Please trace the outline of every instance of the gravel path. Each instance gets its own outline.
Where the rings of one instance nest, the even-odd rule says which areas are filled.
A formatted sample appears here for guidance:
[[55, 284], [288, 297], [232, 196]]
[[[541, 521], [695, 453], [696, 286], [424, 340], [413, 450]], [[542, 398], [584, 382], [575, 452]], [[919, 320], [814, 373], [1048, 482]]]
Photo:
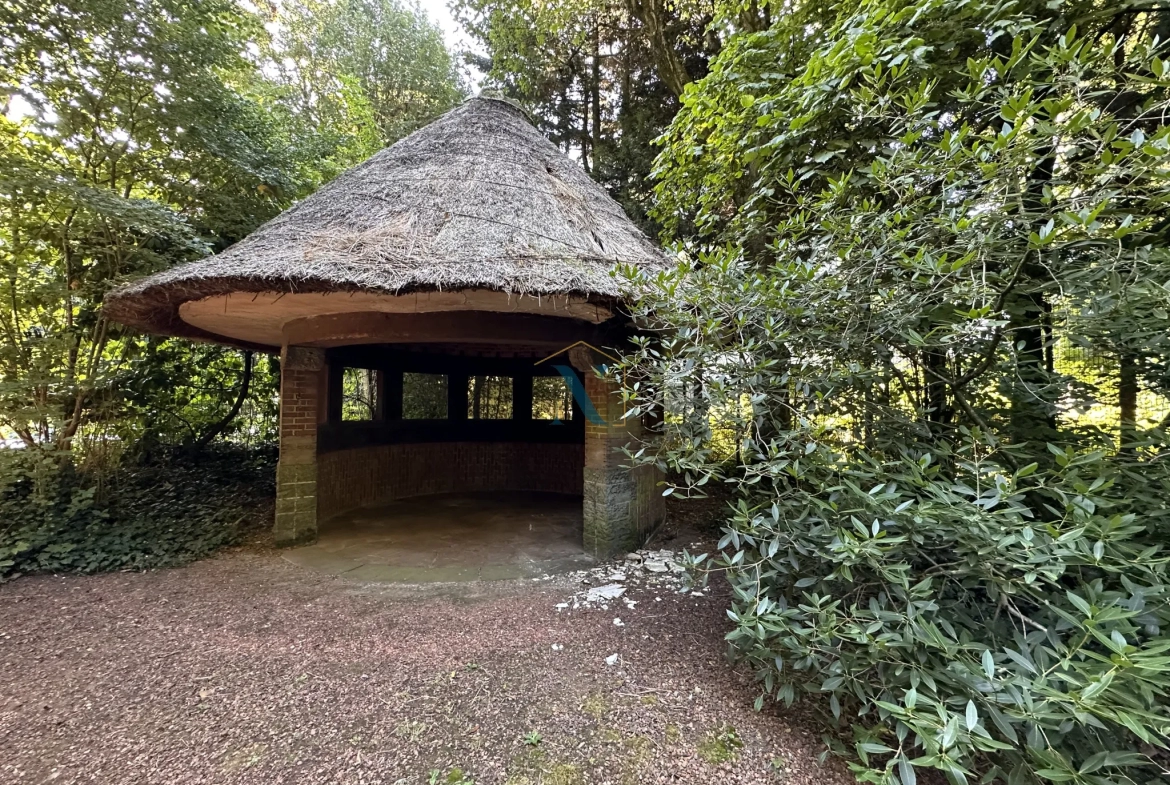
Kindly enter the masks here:
[[242, 550], [175, 570], [90, 577], [33, 577], [0, 586], [0, 781], [7, 783], [317, 783], [566, 785], [656, 783], [851, 783], [840, 764], [817, 765], [818, 740], [782, 717], [750, 710], [755, 693], [723, 658], [723, 598], [631, 592], [637, 608], [556, 610], [579, 587], [564, 578], [543, 582], [397, 587], [356, 583], [310, 574], [270, 553]]

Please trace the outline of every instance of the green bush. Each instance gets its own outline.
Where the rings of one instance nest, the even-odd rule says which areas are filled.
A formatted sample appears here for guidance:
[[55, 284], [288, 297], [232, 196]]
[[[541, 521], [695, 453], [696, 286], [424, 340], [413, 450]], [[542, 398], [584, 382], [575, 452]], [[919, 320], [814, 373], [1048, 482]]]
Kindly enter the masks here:
[[[769, 699], [785, 704], [810, 699], [843, 733], [825, 739], [848, 758], [861, 782], [914, 785], [918, 768], [942, 769], [951, 781], [1118, 783], [1169, 782], [1147, 753], [1165, 745], [1170, 723], [1166, 695], [1170, 685], [1170, 583], [1164, 546], [1170, 489], [1170, 464], [1156, 450], [1166, 437], [1150, 431], [1145, 444], [1119, 451], [1064, 446], [1009, 443], [979, 428], [955, 423], [948, 438], [929, 439], [930, 428], [890, 406], [871, 410], [859, 435], [825, 413], [849, 409], [874, 380], [867, 368], [823, 355], [802, 364], [775, 361], [793, 346], [841, 340], [841, 334], [786, 332], [784, 343], [771, 343], [766, 328], [790, 318], [796, 302], [763, 296], [760, 277], [714, 258], [706, 268], [683, 268], [664, 281], [650, 317], [671, 328], [629, 357], [621, 369], [633, 413], [659, 409], [673, 384], [701, 361], [718, 371], [702, 389], [711, 418], [750, 391], [753, 414], [722, 424], [740, 433], [740, 463], [729, 463], [707, 447], [708, 429], [691, 417], [666, 417], [653, 445], [640, 457], [672, 472], [678, 494], [703, 494], [713, 486], [733, 493], [719, 554], [694, 559], [695, 570], [725, 573], [733, 589], [731, 653], [754, 670], [762, 687], [759, 708]], [[750, 353], [711, 347], [715, 335], [754, 336]], [[735, 319], [736, 331], [711, 331], [714, 321]], [[734, 282], [739, 284], [731, 317], [722, 316]], [[724, 298], [696, 296], [710, 291], [721, 282]]]
[[230, 448], [204, 454], [195, 463], [179, 452], [154, 459], [148, 466], [126, 465], [100, 478], [76, 469], [71, 461], [47, 450], [0, 450], [0, 580], [38, 572], [97, 572], [124, 569], [140, 570], [180, 565], [242, 540], [262, 522], [273, 493], [271, 451], [249, 452]]
[[1149, 763], [1138, 744], [1161, 744], [1170, 727], [1164, 696], [1170, 685], [1170, 641], [1167, 560], [1144, 513], [1170, 490], [1165, 470], [1146, 478], [1147, 485], [1127, 488], [1106, 456], [1058, 451], [1051, 468], [1006, 469], [986, 442], [972, 439], [950, 456], [910, 455], [844, 462], [827, 446], [816, 447], [792, 473], [793, 488], [769, 505], [752, 504], [752, 493], [741, 495], [723, 543], [736, 597], [730, 615], [736, 627], [727, 639], [759, 675], [766, 693], [789, 705], [801, 694], [824, 701], [835, 718], [857, 716], [853, 745], [862, 781], [887, 782], [895, 771], [903, 784], [915, 782], [914, 767], [941, 768], [959, 782], [976, 775], [999, 776], [1010, 782], [1154, 782], [1158, 772], [1137, 773], [1132, 766]]
[[[647, 335], [617, 369], [632, 413], [659, 424], [652, 442], [632, 455], [673, 473], [680, 496], [728, 486], [734, 499], [719, 553], [697, 563], [726, 573], [733, 589], [731, 649], [761, 681], [759, 706], [805, 699], [838, 727], [827, 738], [864, 782], [913, 785], [920, 769], [939, 769], [951, 783], [1165, 783], [1170, 665], [1166, 539], [1170, 484], [1165, 419], [1137, 410], [1141, 401], [1167, 401], [1170, 294], [1170, 85], [1165, 14], [1144, 14], [1133, 3], [953, 0], [866, 0], [856, 4], [797, 4], [764, 31], [731, 36], [704, 79], [689, 88], [658, 163], [659, 219], [692, 234], [677, 269], [658, 274], [624, 271]], [[1099, 359], [1091, 376], [1054, 357], [1063, 345]], [[1081, 423], [1076, 413], [1095, 408], [1112, 415]]]

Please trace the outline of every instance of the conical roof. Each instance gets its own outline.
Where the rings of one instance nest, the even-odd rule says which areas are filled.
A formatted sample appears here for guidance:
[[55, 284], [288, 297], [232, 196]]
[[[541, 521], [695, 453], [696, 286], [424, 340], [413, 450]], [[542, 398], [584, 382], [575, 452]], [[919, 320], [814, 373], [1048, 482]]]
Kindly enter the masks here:
[[[374, 295], [487, 290], [522, 296], [569, 295], [580, 301], [612, 301], [620, 294], [609, 271], [616, 262], [659, 267], [668, 259], [626, 216], [619, 205], [576, 164], [538, 132], [519, 109], [505, 101], [478, 96], [340, 176], [222, 253], [167, 270], [111, 292], [105, 299], [105, 314], [114, 320], [152, 332], [211, 340], [226, 339], [190, 317], [197, 301], [247, 294], [252, 301], [275, 302], [292, 293], [356, 293], [367, 302]], [[257, 344], [246, 335], [227, 335], [226, 342]]]

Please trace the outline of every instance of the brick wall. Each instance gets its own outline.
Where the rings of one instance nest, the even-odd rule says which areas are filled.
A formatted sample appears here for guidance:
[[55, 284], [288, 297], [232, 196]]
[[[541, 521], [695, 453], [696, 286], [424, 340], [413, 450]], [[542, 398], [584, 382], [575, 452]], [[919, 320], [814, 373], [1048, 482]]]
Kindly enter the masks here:
[[313, 540], [317, 532], [317, 430], [321, 400], [321, 387], [325, 369], [323, 352], [319, 349], [286, 347], [282, 359], [280, 421], [279, 425], [280, 453], [277, 470], [277, 495], [274, 537], [278, 545], [292, 545]]
[[321, 520], [368, 503], [421, 495], [499, 490], [540, 491], [581, 495], [584, 459], [581, 444], [474, 442], [449, 442], [384, 445], [334, 451], [318, 456], [317, 485], [317, 514]]
[[585, 549], [602, 559], [637, 548], [663, 519], [665, 510], [658, 469], [650, 465], [630, 470], [622, 446], [637, 444], [641, 423], [621, 420], [622, 404], [614, 384], [589, 371], [584, 374], [586, 391], [602, 422], [586, 421], [584, 443], [475, 442], [431, 442], [373, 445], [318, 453], [319, 424], [326, 420], [325, 402], [329, 375], [322, 350], [287, 346], [282, 361], [280, 438], [281, 452], [277, 472], [277, 503], [275, 537], [278, 544], [291, 545], [315, 539], [318, 521], [366, 504], [420, 495], [501, 490], [557, 492], [582, 495]]

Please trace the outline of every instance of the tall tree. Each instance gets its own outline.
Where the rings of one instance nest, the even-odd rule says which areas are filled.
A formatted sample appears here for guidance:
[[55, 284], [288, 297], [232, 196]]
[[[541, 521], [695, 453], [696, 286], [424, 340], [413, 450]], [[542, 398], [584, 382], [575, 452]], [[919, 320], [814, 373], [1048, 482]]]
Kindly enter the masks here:
[[281, 5], [275, 19], [277, 31], [268, 54], [281, 83], [289, 87], [286, 96], [296, 115], [317, 134], [341, 170], [413, 131], [459, 103], [466, 91], [439, 29], [419, 10], [395, 0], [294, 0]]
[[[777, 259], [781, 237], [805, 200], [846, 180], [854, 198], [891, 198], [875, 191], [890, 150], [904, 144], [902, 116], [884, 106], [898, 100], [903, 111], [920, 101], [940, 123], [932, 133], [982, 133], [1005, 122], [1037, 143], [1020, 156], [1018, 173], [1008, 168], [985, 209], [993, 209], [1015, 230], [1024, 222], [1032, 233], [1042, 231], [1050, 217], [1054, 190], [1068, 176], [1055, 115], [1065, 107], [1053, 98], [1020, 127], [994, 114], [976, 114], [966, 102], [968, 58], [992, 57], [1011, 65], [1025, 55], [1012, 51], [1012, 36], [982, 32], [987, 6], [980, 2], [958, 2], [936, 17], [930, 4], [875, 2], [858, 12], [850, 4], [828, 8], [812, 4], [795, 5], [764, 32], [736, 36], [722, 52], [701, 88], [687, 95], [659, 164], [663, 178], [658, 190], [657, 215], [672, 232], [713, 243], [731, 241], [744, 247], [761, 265]], [[993, 334], [989, 357], [1011, 345], [1013, 372], [995, 392], [1010, 400], [1009, 431], [1015, 441], [1053, 437], [1058, 403], [1069, 382], [1052, 366], [1053, 322], [1062, 315], [1079, 315], [1065, 323], [1064, 337], [1117, 356], [1131, 351], [1103, 333], [1101, 280], [1087, 272], [1055, 271], [1054, 264], [1078, 265], [1086, 257], [1021, 247], [990, 270], [1003, 284], [1001, 311], [1010, 322]], [[1165, 36], [1166, 15], [1143, 14], [1139, 2], [1108, 9], [1094, 0], [1053, 4], [1020, 4], [1018, 13], [1034, 27], [1035, 48], [1051, 47], [1074, 28], [1120, 53]], [[923, 350], [915, 381], [933, 427], [948, 428], [964, 392], [946, 380], [970, 379], [971, 374], [948, 367], [949, 348]], [[1125, 117], [1143, 105], [1118, 66], [1118, 73], [1095, 75], [1093, 106], [1117, 112], [1128, 132], [1148, 133], [1149, 117]], [[880, 19], [878, 33], [865, 26], [846, 36], [841, 28], [859, 19]], [[894, 82], [922, 82], [916, 93], [892, 95]], [[950, 320], [942, 315], [940, 323], [928, 318], [916, 327], [924, 335]], [[894, 30], [906, 37], [895, 45], [882, 37]], [[881, 66], [871, 82], [860, 82], [869, 69]], [[1111, 294], [1110, 317], [1123, 302]], [[1053, 88], [1039, 82], [1036, 96]], [[1086, 284], [1070, 290], [1072, 280]]]
[[688, 82], [704, 74], [714, 38], [704, 33], [711, 16], [711, 6], [702, 3], [664, 4], [651, 0], [631, 5], [613, 0], [591, 0], [587, 3], [535, 3], [530, 0], [460, 0], [454, 8], [466, 27], [482, 43], [489, 56], [480, 64], [488, 73], [488, 86], [526, 105], [543, 131], [602, 183], [633, 217], [652, 228], [647, 212], [654, 139], [666, 128], [678, 106], [678, 95]]
[[238, 240], [299, 190], [300, 168], [271, 118], [245, 93], [254, 70], [244, 55], [247, 42], [263, 32], [258, 21], [227, 0], [98, 0], [94, 2], [44, 2], [28, 0], [3, 6], [4, 28], [18, 33], [0, 56], [0, 84], [34, 109], [31, 117], [0, 120], [4, 178], [0, 182], [0, 263], [3, 267], [3, 362], [5, 424], [30, 444], [48, 442], [65, 449], [88, 417], [115, 394], [108, 386], [110, 370], [134, 351], [100, 315], [100, 299], [113, 282], [204, 254], [209, 248]]
[[[14, 0], [0, 5], [0, 26], [10, 33], [0, 57], [0, 95], [7, 110], [0, 123], [0, 426], [29, 444], [68, 448], [86, 424], [100, 418], [129, 442], [144, 434], [196, 441], [229, 412], [251, 408], [235, 401], [244, 382], [261, 411], [274, 378], [266, 367], [253, 371], [234, 351], [161, 342], [126, 334], [101, 317], [100, 300], [114, 284], [224, 248], [341, 170], [409, 132], [458, 100], [461, 89], [438, 32], [417, 13], [390, 2], [309, 2], [285, 5], [276, 17], [261, 17], [233, 0]], [[280, 33], [271, 41], [264, 22]]]

